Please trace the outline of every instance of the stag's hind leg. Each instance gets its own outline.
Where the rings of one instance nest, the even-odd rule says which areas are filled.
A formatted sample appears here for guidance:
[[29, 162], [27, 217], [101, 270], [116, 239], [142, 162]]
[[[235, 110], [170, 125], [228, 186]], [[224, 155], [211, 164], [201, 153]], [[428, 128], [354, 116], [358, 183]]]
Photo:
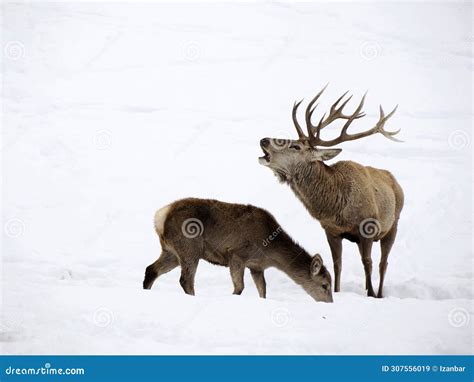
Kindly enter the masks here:
[[251, 274], [251, 275], [255, 283], [260, 297], [262, 298], [266, 298], [266, 282], [264, 276], [264, 272], [259, 270], [251, 269], [250, 268]]
[[179, 261], [175, 255], [169, 251], [163, 250], [161, 256], [153, 263], [146, 268], [144, 281], [143, 282], [143, 289], [151, 289], [152, 286], [155, 280], [160, 276], [171, 271], [179, 265]]
[[383, 285], [386, 272], [388, 264], [387, 260], [392, 247], [396, 237], [397, 231], [397, 221], [395, 224], [385, 237], [381, 239], [381, 258], [379, 266], [380, 280], [378, 289], [377, 298], [383, 298]]
[[333, 236], [326, 232], [326, 236], [329, 244], [332, 256], [334, 269], [334, 275], [335, 279], [334, 286], [334, 292], [340, 292], [340, 282], [342, 266], [342, 238]]
[[358, 242], [359, 249], [363, 264], [366, 278], [366, 285], [367, 293], [369, 297], [375, 297], [375, 293], [373, 287], [371, 279], [372, 270], [372, 266], [371, 251], [373, 242], [372, 239], [366, 238], [361, 238], [359, 244]]

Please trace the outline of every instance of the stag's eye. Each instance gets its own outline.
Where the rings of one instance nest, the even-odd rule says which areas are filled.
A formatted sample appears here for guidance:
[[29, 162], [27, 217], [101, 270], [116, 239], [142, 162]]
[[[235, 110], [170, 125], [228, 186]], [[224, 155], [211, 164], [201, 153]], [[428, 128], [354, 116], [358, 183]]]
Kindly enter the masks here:
[[299, 146], [295, 145], [291, 145], [290, 148], [297, 150], [301, 150], [301, 148]]
[[322, 284], [322, 288], [325, 290], [328, 290], [329, 285], [327, 284]]

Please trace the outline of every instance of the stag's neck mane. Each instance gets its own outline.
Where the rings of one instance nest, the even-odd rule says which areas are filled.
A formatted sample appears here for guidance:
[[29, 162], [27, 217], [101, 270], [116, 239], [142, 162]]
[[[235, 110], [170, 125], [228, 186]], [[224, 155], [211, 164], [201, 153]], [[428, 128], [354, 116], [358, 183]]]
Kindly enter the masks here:
[[342, 176], [332, 167], [326, 165], [322, 162], [309, 162], [299, 163], [291, 169], [286, 180], [293, 191], [302, 202], [312, 216], [319, 220], [334, 219], [345, 205], [347, 185]]

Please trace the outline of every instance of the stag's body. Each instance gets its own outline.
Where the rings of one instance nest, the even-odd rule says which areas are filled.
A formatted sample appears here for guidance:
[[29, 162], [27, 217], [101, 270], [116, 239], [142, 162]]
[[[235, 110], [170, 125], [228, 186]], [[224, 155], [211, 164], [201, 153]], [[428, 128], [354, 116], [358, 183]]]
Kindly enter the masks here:
[[311, 162], [294, 169], [285, 180], [313, 217], [318, 219], [326, 234], [333, 257], [335, 280], [335, 291], [340, 292], [340, 278], [342, 267], [342, 240], [347, 239], [358, 244], [366, 274], [366, 286], [369, 296], [375, 296], [371, 280], [372, 267], [371, 252], [372, 241], [381, 241], [382, 254], [380, 268], [380, 279], [378, 297], [382, 297], [383, 283], [387, 265], [387, 258], [396, 236], [398, 220], [403, 206], [403, 191], [392, 174], [388, 171], [362, 165], [349, 161], [341, 161], [329, 167], [322, 162]]
[[159, 210], [155, 216], [155, 228], [159, 236], [162, 248], [162, 254], [156, 262], [147, 267], [143, 284], [144, 289], [150, 289], [156, 278], [180, 265], [181, 269], [180, 283], [186, 294], [194, 295], [194, 277], [200, 258], [214, 264], [229, 267], [234, 287], [234, 294], [241, 294], [244, 288], [243, 276], [246, 267], [250, 269], [252, 277], [262, 298], [266, 298], [266, 284], [263, 271], [272, 266], [284, 272], [317, 301], [332, 302], [331, 285], [331, 278], [319, 255], [312, 257], [285, 232], [270, 213], [260, 208], [249, 205], [232, 204], [213, 200], [188, 198], [177, 201]]
[[[318, 219], [325, 231], [333, 258], [335, 278], [335, 292], [340, 291], [340, 281], [342, 265], [342, 240], [347, 239], [358, 244], [366, 276], [366, 287], [369, 296], [375, 296], [371, 279], [372, 268], [371, 251], [373, 241], [381, 241], [380, 279], [377, 297], [382, 297], [384, 280], [387, 267], [387, 259], [397, 233], [397, 225], [403, 205], [403, 191], [392, 174], [388, 171], [358, 164], [351, 161], [342, 161], [329, 166], [322, 162], [337, 155], [341, 149], [324, 150], [318, 149], [315, 145], [331, 146], [344, 141], [357, 139], [379, 132], [391, 139], [394, 133], [383, 130], [383, 125], [393, 112], [386, 117], [381, 108], [381, 117], [378, 124], [367, 132], [350, 135], [345, 131], [352, 121], [363, 116], [360, 112], [363, 104], [364, 98], [353, 115], [347, 116], [341, 113], [347, 101], [338, 109], [337, 105], [341, 98], [334, 104], [327, 119], [322, 118], [318, 126], [311, 126], [312, 105], [320, 97], [321, 91], [309, 105], [306, 114], [308, 136], [304, 136], [296, 118], [296, 110], [299, 104], [295, 105], [293, 112], [293, 119], [300, 137], [298, 141], [288, 140], [262, 139], [261, 145], [266, 155], [260, 159], [261, 164], [270, 167], [282, 182], [288, 184], [313, 217]], [[320, 140], [320, 130], [339, 117], [347, 120], [340, 137], [330, 141]]]
[[354, 242], [359, 242], [359, 225], [364, 219], [376, 219], [380, 226], [373, 240], [378, 240], [384, 237], [393, 227], [400, 214], [403, 203], [403, 194], [402, 190], [391, 173], [385, 170], [364, 166], [351, 161], [340, 161], [329, 167], [322, 162], [310, 162], [291, 172], [287, 182], [291, 188], [309, 211], [311, 215], [317, 219], [328, 234], [348, 238], [352, 237]]

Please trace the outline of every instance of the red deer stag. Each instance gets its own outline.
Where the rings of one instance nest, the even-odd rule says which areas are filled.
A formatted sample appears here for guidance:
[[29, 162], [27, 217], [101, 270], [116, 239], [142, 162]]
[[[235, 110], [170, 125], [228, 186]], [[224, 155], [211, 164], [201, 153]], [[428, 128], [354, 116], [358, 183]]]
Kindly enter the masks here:
[[[396, 236], [399, 217], [404, 203], [403, 190], [390, 172], [349, 161], [341, 161], [329, 166], [323, 162], [332, 159], [342, 151], [338, 148], [324, 149], [318, 147], [330, 147], [347, 141], [351, 141], [379, 133], [391, 140], [398, 141], [394, 137], [400, 130], [392, 132], [384, 130], [385, 123], [395, 113], [396, 108], [386, 116], [380, 105], [380, 118], [373, 128], [363, 132], [349, 134], [347, 130], [354, 120], [366, 116], [362, 111], [365, 99], [365, 94], [353, 114], [346, 114], [342, 111], [351, 98], [343, 100], [347, 92], [340, 97], [331, 107], [328, 115], [324, 114], [317, 125], [313, 125], [312, 118], [316, 103], [326, 87], [313, 98], [306, 108], [305, 117], [307, 136], [303, 131], [297, 119], [297, 110], [302, 101], [294, 104], [292, 117], [299, 139], [295, 140], [264, 138], [259, 143], [265, 155], [258, 160], [261, 164], [270, 168], [282, 183], [287, 183], [312, 216], [318, 220], [325, 231], [332, 255], [335, 275], [334, 292], [340, 292], [342, 239], [347, 239], [358, 244], [364, 268], [368, 296], [375, 297], [371, 279], [372, 267], [371, 251], [373, 242], [381, 240], [380, 278], [377, 297], [383, 297], [383, 285], [387, 267], [387, 260]], [[320, 131], [336, 120], [345, 120], [339, 137], [329, 140], [322, 140]]]

